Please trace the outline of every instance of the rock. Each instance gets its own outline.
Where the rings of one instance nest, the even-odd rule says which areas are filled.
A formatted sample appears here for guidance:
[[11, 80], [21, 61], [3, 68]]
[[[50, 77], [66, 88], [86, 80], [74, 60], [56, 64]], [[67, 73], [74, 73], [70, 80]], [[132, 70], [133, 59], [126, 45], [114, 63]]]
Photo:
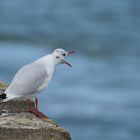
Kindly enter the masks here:
[[0, 88], [1, 90], [5, 90], [8, 86], [8, 85], [2, 82], [0, 82]]
[[[0, 140], [71, 140], [70, 134], [63, 128], [62, 128], [57, 124], [46, 116], [46, 118], [42, 119], [36, 117], [35, 115], [28, 112], [26, 112], [30, 109], [34, 109], [36, 107], [35, 106], [33, 101], [22, 100], [18, 100], [16, 101], [0, 102]], [[5, 90], [7, 86], [5, 87], [1, 86], [0, 89], [1, 89]]]
[[44, 119], [40, 119], [35, 116], [35, 115], [28, 113], [13, 113], [6, 115], [2, 116], [1, 114], [0, 119], [0, 140], [71, 140], [69, 133], [64, 129], [58, 126], [56, 123], [49, 119], [48, 118]]
[[8, 86], [8, 85], [2, 82], [0, 82], [0, 94], [1, 94], [5, 91]]
[[26, 112], [30, 109], [34, 109], [35, 107], [34, 102], [32, 101], [20, 100], [16, 100], [18, 101], [12, 101], [4, 102], [0, 102], [0, 114], [2, 114], [2, 112], [15, 113]]

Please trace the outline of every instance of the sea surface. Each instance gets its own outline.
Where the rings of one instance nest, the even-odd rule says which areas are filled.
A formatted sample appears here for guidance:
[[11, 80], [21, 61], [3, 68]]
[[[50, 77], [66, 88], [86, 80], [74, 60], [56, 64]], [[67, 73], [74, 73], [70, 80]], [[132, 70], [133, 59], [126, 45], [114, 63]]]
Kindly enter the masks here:
[[66, 65], [59, 65], [57, 66], [53, 77], [47, 89], [39, 95], [39, 109], [71, 133], [72, 140], [140, 140], [140, 1], [136, 0], [107, 0], [109, 1], [101, 0], [58, 0], [44, 0], [40, 1], [36, 0], [0, 0], [0, 81], [10, 83], [17, 70], [24, 65], [33, 61], [51, 52], [57, 48], [62, 48], [68, 50], [76, 50], [75, 54], [65, 59], [70, 62], [73, 67], [71, 68]]

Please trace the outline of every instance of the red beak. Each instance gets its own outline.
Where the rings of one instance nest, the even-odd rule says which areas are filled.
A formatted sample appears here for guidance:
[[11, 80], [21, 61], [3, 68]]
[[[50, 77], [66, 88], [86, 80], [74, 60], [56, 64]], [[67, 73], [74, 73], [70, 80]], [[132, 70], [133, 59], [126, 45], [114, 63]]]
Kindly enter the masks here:
[[66, 54], [69, 55], [75, 53], [75, 51], [70, 51]]
[[[66, 61], [65, 62], [65, 59], [63, 63], [68, 65], [68, 66], [72, 67], [72, 65]], [[75, 51], [70, 51], [66, 54], [69, 55], [75, 53]]]
[[63, 63], [68, 65], [68, 66], [72, 67], [72, 65], [66, 61], [63, 62]]

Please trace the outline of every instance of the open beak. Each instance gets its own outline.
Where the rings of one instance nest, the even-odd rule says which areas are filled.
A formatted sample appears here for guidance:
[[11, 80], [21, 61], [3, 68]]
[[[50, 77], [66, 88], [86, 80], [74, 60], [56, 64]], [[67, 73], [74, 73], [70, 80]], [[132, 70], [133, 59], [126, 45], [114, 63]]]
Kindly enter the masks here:
[[68, 66], [72, 67], [72, 65], [66, 61], [64, 59], [63, 63], [68, 65]]
[[75, 51], [70, 51], [66, 54], [69, 55], [75, 53]]
[[[72, 65], [66, 61], [65, 62], [65, 59], [63, 63], [68, 65], [68, 66], [72, 67]], [[69, 55], [75, 53], [75, 51], [70, 51], [66, 54]]]

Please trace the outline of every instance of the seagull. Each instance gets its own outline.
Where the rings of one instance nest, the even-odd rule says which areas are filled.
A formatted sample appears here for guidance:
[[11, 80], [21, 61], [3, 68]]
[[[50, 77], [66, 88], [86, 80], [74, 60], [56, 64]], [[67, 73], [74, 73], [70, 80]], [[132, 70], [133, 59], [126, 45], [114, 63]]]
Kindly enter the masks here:
[[41, 58], [40, 58], [33, 62], [22, 67], [15, 75], [11, 83], [4, 93], [0, 95], [0, 98], [2, 102], [6, 102], [11, 100], [24, 99], [30, 99], [35, 98], [35, 110], [29, 110], [29, 112], [33, 113], [38, 117], [42, 117], [46, 116], [42, 113], [38, 111], [38, 94], [44, 90], [45, 90], [53, 75], [55, 67], [58, 64], [66, 64], [71, 67], [72, 67], [71, 64], [66, 61], [65, 62], [65, 57], [69, 55], [74, 53], [76, 51], [66, 51], [60, 48], [54, 50], [53, 53], [47, 55]]

